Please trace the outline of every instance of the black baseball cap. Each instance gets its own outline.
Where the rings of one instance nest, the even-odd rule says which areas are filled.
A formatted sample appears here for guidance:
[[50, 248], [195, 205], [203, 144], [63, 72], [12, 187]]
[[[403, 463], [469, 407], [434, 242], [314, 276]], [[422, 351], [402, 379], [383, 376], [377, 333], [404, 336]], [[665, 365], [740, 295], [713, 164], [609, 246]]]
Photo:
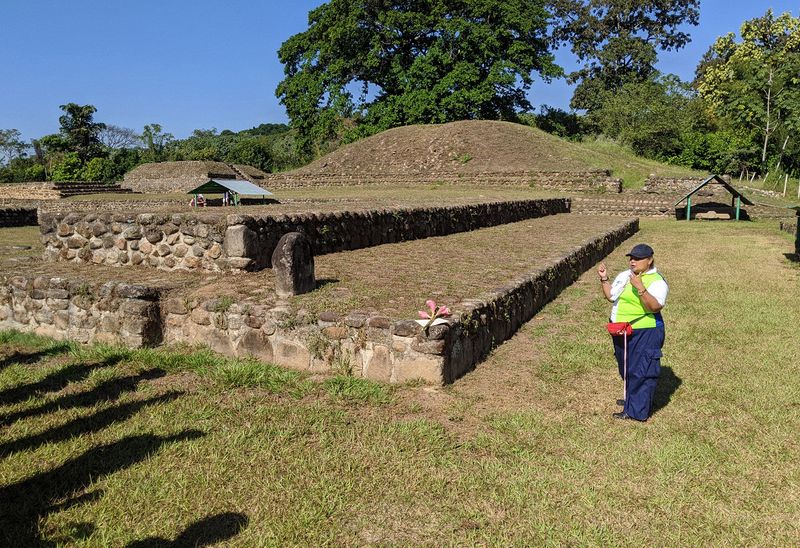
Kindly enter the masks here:
[[638, 259], [647, 258], [652, 257], [654, 253], [653, 249], [647, 244], [636, 244], [632, 249], [626, 256], [631, 257]]

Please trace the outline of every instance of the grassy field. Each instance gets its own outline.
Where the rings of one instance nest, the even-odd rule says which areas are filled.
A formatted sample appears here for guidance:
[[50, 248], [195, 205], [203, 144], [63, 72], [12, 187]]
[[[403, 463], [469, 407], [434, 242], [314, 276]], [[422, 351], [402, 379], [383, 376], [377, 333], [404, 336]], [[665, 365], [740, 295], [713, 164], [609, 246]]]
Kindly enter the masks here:
[[450, 387], [406, 386], [391, 388], [343, 377], [312, 378], [255, 362], [226, 360], [206, 352], [183, 349], [134, 351], [102, 346], [82, 347], [9, 332], [0, 335], [0, 536], [4, 545], [152, 546], [174, 541], [188, 546], [220, 539], [232, 545], [453, 545], [457, 544], [790, 546], [800, 544], [800, 284], [800, 267], [786, 258], [793, 244], [770, 224], [684, 222], [643, 220], [641, 232], [606, 260], [615, 273], [625, 266], [624, 252], [636, 241], [651, 242], [672, 290], [666, 311], [667, 339], [655, 414], [646, 424], [611, 420], [621, 388], [603, 325], [609, 306], [600, 298], [595, 274], [587, 273], [472, 372]]

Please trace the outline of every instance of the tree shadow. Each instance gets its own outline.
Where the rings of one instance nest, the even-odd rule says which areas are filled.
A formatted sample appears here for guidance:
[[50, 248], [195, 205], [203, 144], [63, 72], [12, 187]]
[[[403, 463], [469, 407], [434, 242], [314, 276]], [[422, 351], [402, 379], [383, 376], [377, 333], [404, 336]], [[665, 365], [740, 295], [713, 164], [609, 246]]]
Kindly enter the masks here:
[[53, 511], [85, 502], [85, 490], [108, 475], [125, 469], [152, 456], [166, 444], [200, 438], [205, 434], [194, 429], [169, 436], [158, 436], [150, 434], [127, 437], [119, 441], [93, 448], [81, 455], [47, 472], [40, 473], [0, 489], [0, 544], [7, 546], [39, 546], [44, 544], [39, 534], [38, 523]]
[[315, 289], [320, 289], [328, 285], [334, 284], [339, 282], [340, 280], [339, 279], [331, 278], [320, 278], [315, 281], [316, 285], [315, 284]]
[[674, 393], [683, 382], [674, 372], [670, 367], [661, 365], [661, 373], [653, 399], [651, 413], [654, 414], [661, 409], [668, 405]]
[[785, 258], [789, 260], [790, 262], [794, 262], [796, 263], [800, 262], [800, 254], [796, 253], [784, 253]]
[[63, 425], [48, 429], [41, 433], [0, 444], [0, 457], [5, 457], [17, 452], [28, 450], [33, 450], [44, 444], [58, 442], [86, 434], [99, 431], [115, 423], [121, 422], [130, 418], [144, 408], [153, 405], [173, 401], [183, 394], [182, 392], [169, 392], [169, 393], [146, 399], [123, 404], [100, 411], [89, 416], [72, 420]]
[[70, 343], [57, 343], [39, 351], [29, 352], [22, 352], [16, 351], [12, 354], [0, 360], [0, 371], [13, 364], [21, 364], [28, 365], [36, 363], [46, 358], [67, 352], [71, 349]]
[[136, 390], [140, 382], [165, 376], [165, 370], [155, 368], [133, 375], [112, 379], [99, 384], [90, 391], [63, 396], [37, 407], [16, 412], [0, 417], [0, 425], [7, 425], [22, 419], [45, 414], [53, 411], [78, 407], [88, 407], [98, 403], [115, 401], [125, 392]]
[[249, 519], [244, 513], [226, 512], [207, 517], [190, 524], [173, 542], [156, 536], [126, 544], [126, 548], [165, 548], [198, 547], [208, 546], [232, 538], [248, 525]]
[[61, 390], [71, 383], [83, 380], [94, 370], [114, 365], [122, 358], [112, 357], [101, 362], [89, 365], [82, 363], [71, 364], [54, 372], [35, 382], [21, 385], [0, 391], [0, 405], [5, 405], [23, 402], [33, 396], [49, 392], [56, 392]]

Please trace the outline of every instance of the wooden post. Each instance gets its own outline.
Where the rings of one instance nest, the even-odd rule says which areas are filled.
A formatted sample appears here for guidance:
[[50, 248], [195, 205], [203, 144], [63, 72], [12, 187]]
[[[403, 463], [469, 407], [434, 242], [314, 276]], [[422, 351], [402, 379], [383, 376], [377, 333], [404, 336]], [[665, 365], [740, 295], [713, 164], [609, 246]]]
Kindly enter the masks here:
[[690, 217], [691, 207], [691, 196], [689, 196], [687, 200], [686, 216], [686, 220], [688, 221], [692, 218]]
[[789, 173], [785, 174], [785, 178], [783, 191], [783, 195], [785, 198], [786, 194], [788, 181], [788, 174]]

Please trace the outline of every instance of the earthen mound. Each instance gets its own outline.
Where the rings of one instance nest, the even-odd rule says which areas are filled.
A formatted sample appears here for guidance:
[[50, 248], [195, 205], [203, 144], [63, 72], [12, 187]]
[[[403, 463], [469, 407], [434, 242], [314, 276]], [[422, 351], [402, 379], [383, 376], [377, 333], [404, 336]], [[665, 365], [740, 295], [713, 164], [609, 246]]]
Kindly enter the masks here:
[[584, 161], [577, 146], [534, 128], [514, 123], [497, 121], [460, 121], [439, 125], [417, 125], [395, 128], [345, 146], [291, 173], [300, 175], [369, 173], [376, 174], [401, 174], [460, 173], [467, 174], [517, 172], [594, 171], [599, 167]]

